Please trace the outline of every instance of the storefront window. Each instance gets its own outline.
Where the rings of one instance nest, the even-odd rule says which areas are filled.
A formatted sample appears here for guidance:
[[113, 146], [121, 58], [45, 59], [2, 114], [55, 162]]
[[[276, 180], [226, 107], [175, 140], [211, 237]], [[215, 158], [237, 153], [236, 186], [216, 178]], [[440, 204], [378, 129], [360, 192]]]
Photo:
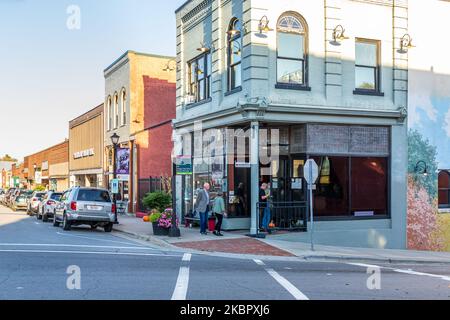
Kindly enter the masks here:
[[387, 175], [388, 162], [388, 158], [366, 157], [356, 157], [316, 156], [312, 157], [319, 166], [319, 176], [317, 184], [317, 188], [314, 193], [314, 197], [315, 215], [322, 217], [328, 217], [349, 216], [362, 217], [382, 215], [388, 215], [387, 205], [388, 189], [388, 173]]
[[349, 158], [345, 157], [328, 157], [313, 157], [319, 167], [319, 175], [317, 188], [314, 194], [314, 204], [315, 214], [319, 216], [344, 216], [349, 215], [349, 169], [348, 171]]
[[443, 209], [450, 208], [450, 173], [444, 170], [439, 172], [438, 181], [438, 189], [439, 187], [438, 196], [438, 200], [439, 208]]

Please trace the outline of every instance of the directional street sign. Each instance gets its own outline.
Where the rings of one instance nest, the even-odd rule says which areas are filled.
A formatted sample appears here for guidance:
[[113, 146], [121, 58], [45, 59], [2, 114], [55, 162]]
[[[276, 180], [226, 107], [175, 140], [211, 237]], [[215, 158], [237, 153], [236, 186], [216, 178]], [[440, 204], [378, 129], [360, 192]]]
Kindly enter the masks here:
[[315, 183], [318, 177], [319, 173], [318, 165], [316, 163], [313, 159], [309, 159], [304, 166], [304, 175], [307, 182], [310, 185]]

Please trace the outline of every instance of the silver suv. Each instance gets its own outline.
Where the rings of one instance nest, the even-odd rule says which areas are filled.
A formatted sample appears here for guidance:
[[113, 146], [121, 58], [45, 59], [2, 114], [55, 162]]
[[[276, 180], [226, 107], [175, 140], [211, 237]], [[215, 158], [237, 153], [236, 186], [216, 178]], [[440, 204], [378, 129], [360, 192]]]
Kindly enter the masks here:
[[115, 206], [113, 203], [112, 198], [108, 190], [104, 189], [83, 187], [75, 187], [65, 192], [56, 204], [54, 212], [54, 227], [59, 226], [61, 222], [64, 230], [70, 230], [71, 226], [86, 225], [90, 225], [93, 230], [99, 226], [104, 228], [105, 232], [111, 232], [112, 230], [115, 219]]

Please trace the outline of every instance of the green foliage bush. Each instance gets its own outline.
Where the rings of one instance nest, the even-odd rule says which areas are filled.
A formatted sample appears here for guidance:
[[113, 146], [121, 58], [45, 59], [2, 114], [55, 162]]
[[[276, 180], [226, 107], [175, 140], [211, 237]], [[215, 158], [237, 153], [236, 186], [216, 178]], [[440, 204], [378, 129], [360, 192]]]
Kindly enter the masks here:
[[172, 197], [170, 194], [163, 192], [155, 192], [153, 193], [149, 193], [144, 197], [143, 202], [144, 206], [148, 209], [151, 210], [155, 209], [159, 211], [160, 212], [164, 211], [165, 209], [171, 207], [172, 203]]
[[46, 189], [44, 186], [40, 185], [39, 185], [35, 187], [33, 191], [37, 191], [39, 192], [41, 191], [45, 191]]

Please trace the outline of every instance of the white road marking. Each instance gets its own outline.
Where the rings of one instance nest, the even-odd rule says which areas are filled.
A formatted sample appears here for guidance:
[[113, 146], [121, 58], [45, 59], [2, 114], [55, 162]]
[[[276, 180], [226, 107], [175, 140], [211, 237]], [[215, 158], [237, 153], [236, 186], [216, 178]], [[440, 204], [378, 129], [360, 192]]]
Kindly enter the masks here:
[[[189, 266], [181, 266], [179, 272], [179, 273], [174, 291], [171, 300], [186, 300], [188, 287], [189, 283]], [[182, 261], [185, 262], [189, 262], [191, 259], [191, 254], [187, 253], [186, 252], [183, 256]]]
[[99, 238], [82, 236], [70, 234], [60, 232], [56, 232], [56, 234], [63, 236], [65, 236], [79, 238], [91, 240], [95, 240], [99, 241], [115, 243], [126, 244], [131, 244], [126, 242], [120, 241], [111, 240], [103, 239]]
[[[278, 273], [274, 270], [270, 268], [265, 268], [266, 272], [271, 276], [284, 288], [297, 300], [309, 300], [309, 298], [301, 292], [301, 291], [285, 278]], [[253, 259], [255, 263], [261, 266], [265, 266], [265, 263], [262, 261], [257, 259]]]
[[163, 254], [153, 253], [138, 253], [118, 252], [114, 252], [92, 251], [76, 251], [54, 250], [23, 250], [19, 249], [13, 250], [4, 249], [0, 249], [0, 254], [1, 252], [24, 253], [55, 253], [72, 254], [76, 254], [109, 255], [118, 255], [141, 256], [150, 256], [173, 257], [181, 257], [178, 255]]
[[20, 243], [0, 243], [0, 246], [5, 247], [13, 246], [13, 247], [17, 246], [18, 247], [63, 247], [84, 248], [98, 248], [102, 249], [106, 248], [111, 249], [122, 249], [143, 250], [155, 250], [157, 249], [146, 247], [137, 247], [115, 246], [109, 246], [87, 245], [82, 245], [60, 244], [38, 244], [32, 243], [34, 244]]
[[406, 269], [408, 270], [402, 269], [393, 268], [389, 267], [372, 265], [357, 263], [347, 263], [350, 265], [359, 266], [367, 268], [375, 268], [391, 270], [395, 272], [419, 276], [425, 276], [429, 277], [438, 278], [446, 281], [450, 281], [450, 277], [449, 276], [439, 275], [427, 273], [413, 271], [412, 269]]

